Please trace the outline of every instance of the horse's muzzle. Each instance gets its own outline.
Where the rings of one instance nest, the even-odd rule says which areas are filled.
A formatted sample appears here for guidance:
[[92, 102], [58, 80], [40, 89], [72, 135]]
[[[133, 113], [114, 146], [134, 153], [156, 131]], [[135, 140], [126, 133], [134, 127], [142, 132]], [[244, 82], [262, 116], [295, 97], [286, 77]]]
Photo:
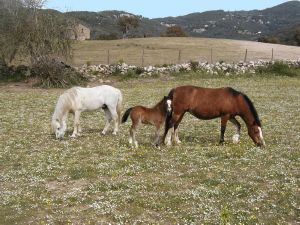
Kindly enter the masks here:
[[260, 142], [256, 144], [257, 146], [257, 147], [261, 148], [265, 148], [266, 146], [264, 141], [263, 141], [261, 142]]

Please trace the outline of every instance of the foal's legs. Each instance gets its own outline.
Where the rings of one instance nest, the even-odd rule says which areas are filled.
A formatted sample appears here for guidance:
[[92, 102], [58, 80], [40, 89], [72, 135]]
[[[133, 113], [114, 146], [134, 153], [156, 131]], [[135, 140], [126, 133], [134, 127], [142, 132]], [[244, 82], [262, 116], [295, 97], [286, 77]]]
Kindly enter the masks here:
[[132, 146], [133, 143], [136, 148], [138, 147], [138, 142], [136, 140], [136, 135], [135, 137], [136, 131], [136, 129], [139, 122], [137, 121], [132, 120], [132, 124], [130, 128], [130, 133], [129, 142]]
[[111, 119], [112, 119], [111, 116], [111, 115], [110, 111], [106, 108], [105, 110], [104, 108], [105, 116], [105, 126], [102, 132], [103, 135], [105, 135], [109, 127]]
[[155, 137], [154, 144], [157, 148], [160, 142], [159, 129], [160, 131], [160, 125], [156, 125], [155, 127], [156, 127], [155, 133]]
[[227, 122], [229, 120], [230, 116], [231, 115], [227, 114], [221, 117], [221, 133], [220, 140], [220, 144], [224, 143], [224, 136], [226, 128]]
[[234, 118], [230, 118], [230, 122], [232, 122], [235, 126], [237, 130], [237, 133], [234, 135], [233, 135], [232, 139], [234, 143], [235, 143], [239, 142], [240, 136], [240, 132], [241, 126], [239, 122], [233, 117]]
[[75, 111], [74, 116], [74, 129], [72, 134], [71, 137], [74, 137], [79, 136], [79, 130], [81, 130], [80, 125], [79, 119], [80, 117], [81, 112], [79, 111]]

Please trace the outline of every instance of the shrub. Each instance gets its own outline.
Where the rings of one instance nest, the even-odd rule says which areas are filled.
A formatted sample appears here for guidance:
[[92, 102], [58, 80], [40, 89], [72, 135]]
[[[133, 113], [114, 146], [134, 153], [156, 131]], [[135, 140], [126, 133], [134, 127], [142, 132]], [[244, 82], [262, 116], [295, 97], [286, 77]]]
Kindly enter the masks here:
[[279, 44], [280, 44], [280, 40], [276, 37], [260, 37], [259, 39], [258, 37], [258, 42], [268, 43]]
[[135, 73], [138, 75], [143, 74], [141, 73], [145, 72], [144, 68], [142, 67], [138, 67], [135, 69]]
[[52, 87], [59, 88], [63, 88], [78, 85], [84, 85], [87, 83], [87, 79], [73, 68], [61, 62], [54, 60], [43, 60], [38, 63], [33, 65], [32, 71], [31, 72], [31, 76], [35, 77], [39, 80], [38, 81], [35, 85], [40, 86], [46, 88]]
[[190, 66], [193, 71], [197, 71], [198, 70], [199, 62], [195, 61], [190, 61]]
[[95, 39], [100, 40], [116, 40], [120, 39], [119, 35], [116, 33], [111, 33], [109, 34], [102, 34], [100, 35]]
[[180, 26], [176, 25], [177, 26], [168, 27], [166, 33], [162, 36], [171, 37], [186, 37], [188, 36]]
[[256, 70], [257, 73], [264, 74], [273, 74], [279, 76], [300, 76], [300, 68], [298, 68], [291, 66], [291, 68], [288, 64], [281, 61], [277, 61], [273, 64], [269, 64], [269, 65], [265, 67], [261, 67]]

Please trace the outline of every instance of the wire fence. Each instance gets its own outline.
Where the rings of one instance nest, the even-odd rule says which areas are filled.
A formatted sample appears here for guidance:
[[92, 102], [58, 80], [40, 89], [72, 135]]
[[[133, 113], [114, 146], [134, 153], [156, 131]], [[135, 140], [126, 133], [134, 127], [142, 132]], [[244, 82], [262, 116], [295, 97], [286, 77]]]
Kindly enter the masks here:
[[[142, 66], [172, 64], [179, 64], [192, 61], [198, 61], [211, 63], [220, 62], [225, 62], [229, 63], [254, 61], [263, 60], [271, 61], [273, 60], [296, 59], [300, 59], [300, 53], [294, 53], [272, 49], [257, 51], [259, 50], [242, 49], [227, 51], [220, 48], [208, 48], [200, 47], [202, 48], [182, 49], [116, 49], [94, 50], [84, 50], [82, 49], [74, 52], [74, 56], [72, 62], [72, 64], [79, 66], [85, 64], [97, 65], [100, 64], [114, 64], [124, 62], [130, 65]], [[286, 56], [288, 52], [289, 57]]]

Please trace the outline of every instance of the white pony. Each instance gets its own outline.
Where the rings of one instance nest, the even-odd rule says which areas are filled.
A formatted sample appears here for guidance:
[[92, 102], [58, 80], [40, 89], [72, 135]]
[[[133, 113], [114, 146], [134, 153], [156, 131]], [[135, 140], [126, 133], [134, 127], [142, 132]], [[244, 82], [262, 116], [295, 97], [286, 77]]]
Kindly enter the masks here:
[[105, 111], [105, 117], [106, 123], [104, 128], [102, 134], [106, 133], [109, 127], [111, 119], [114, 123], [114, 127], [113, 134], [116, 135], [120, 121], [121, 116], [122, 104], [122, 94], [120, 90], [111, 86], [107, 85], [103, 85], [90, 88], [76, 87], [67, 90], [59, 97], [53, 114], [51, 123], [54, 134], [55, 133], [57, 140], [63, 137], [67, 128], [67, 123], [68, 113], [74, 114], [74, 130], [71, 136], [72, 137], [80, 136], [81, 128], [79, 121], [80, 116], [81, 112], [86, 111], [92, 111], [101, 108]]

